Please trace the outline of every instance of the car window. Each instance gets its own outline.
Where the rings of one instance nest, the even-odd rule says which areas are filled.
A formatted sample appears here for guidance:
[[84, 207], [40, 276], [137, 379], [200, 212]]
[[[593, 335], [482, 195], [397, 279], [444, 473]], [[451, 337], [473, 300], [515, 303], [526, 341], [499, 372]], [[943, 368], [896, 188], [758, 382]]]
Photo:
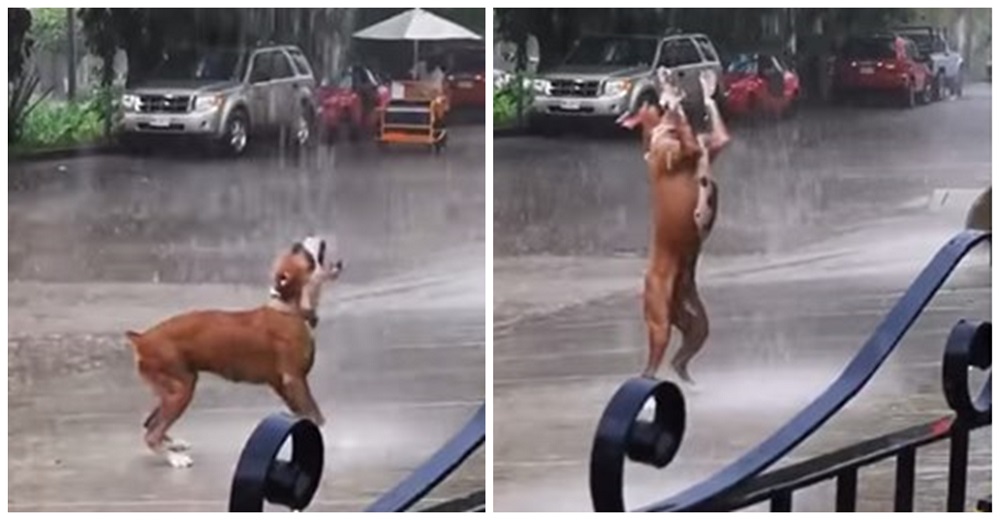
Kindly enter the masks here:
[[298, 75], [305, 75], [312, 76], [313, 74], [307, 59], [305, 57], [299, 50], [292, 50], [288, 52], [292, 58], [292, 62]]
[[865, 39], [856, 39], [848, 40], [843, 46], [840, 51], [840, 56], [844, 58], [865, 60], [866, 59], [891, 59], [896, 57], [895, 42], [890, 38], [867, 38]]
[[688, 38], [679, 38], [666, 41], [663, 45], [659, 65], [669, 67], [675, 67], [693, 64], [701, 62], [701, 57], [694, 43]]
[[754, 55], [750, 54], [738, 54], [730, 61], [726, 67], [726, 72], [736, 74], [742, 74], [757, 75], [757, 61]]
[[695, 40], [702, 53], [706, 60], [716, 62], [720, 61], [718, 56], [708, 39], [703, 37], [700, 37]]
[[642, 38], [623, 36], [587, 36], [578, 40], [564, 62], [567, 65], [618, 66], [649, 66], [655, 58], [656, 40], [649, 38]]
[[293, 70], [288, 58], [282, 51], [272, 51], [272, 77], [275, 79], [285, 79], [293, 76]]
[[272, 57], [272, 53], [266, 52], [260, 52], [253, 56], [251, 68], [250, 77], [251, 83], [256, 83], [268, 81], [272, 78]]
[[780, 59], [775, 56], [768, 56], [771, 63], [771, 67], [778, 72], [784, 72], [785, 68]]

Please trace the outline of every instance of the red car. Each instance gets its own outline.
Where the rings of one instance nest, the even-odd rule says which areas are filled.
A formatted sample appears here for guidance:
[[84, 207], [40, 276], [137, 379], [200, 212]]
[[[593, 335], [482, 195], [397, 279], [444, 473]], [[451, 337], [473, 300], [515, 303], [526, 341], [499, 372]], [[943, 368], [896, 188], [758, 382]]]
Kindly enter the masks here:
[[481, 46], [453, 49], [443, 54], [438, 58], [447, 64], [446, 87], [451, 108], [478, 107], [484, 107], [486, 103], [485, 96], [485, 48]]
[[927, 103], [931, 100], [933, 77], [913, 41], [896, 35], [849, 38], [837, 52], [833, 65], [833, 94], [835, 100], [842, 101], [864, 92], [888, 93], [895, 97], [906, 107], [911, 107], [919, 103]]
[[722, 81], [725, 94], [723, 108], [728, 115], [738, 117], [749, 117], [761, 115], [774, 116], [781, 116], [792, 113], [797, 106], [800, 95], [800, 81], [798, 75], [784, 64], [781, 59], [770, 53], [743, 53], [736, 56], [726, 67]]
[[389, 84], [368, 68], [361, 66], [352, 66], [332, 81], [324, 82], [317, 90], [323, 127], [329, 137], [334, 138], [345, 133], [354, 140], [362, 135], [374, 133], [379, 123], [379, 110], [387, 105], [390, 98]]

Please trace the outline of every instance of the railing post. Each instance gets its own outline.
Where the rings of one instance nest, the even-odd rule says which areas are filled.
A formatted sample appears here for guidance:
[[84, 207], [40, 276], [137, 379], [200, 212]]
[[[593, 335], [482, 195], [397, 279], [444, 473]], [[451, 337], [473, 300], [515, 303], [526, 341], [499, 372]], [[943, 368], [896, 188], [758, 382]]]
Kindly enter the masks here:
[[849, 468], [841, 473], [836, 480], [836, 512], [855, 512], [857, 499], [857, 486], [858, 468]]
[[965, 505], [967, 480], [968, 456], [969, 430], [963, 421], [956, 421], [952, 427], [950, 442], [949, 471], [948, 478], [947, 507], [947, 512], [963, 512]]
[[771, 500], [771, 512], [791, 512], [792, 508], [792, 491], [789, 489], [785, 489], [776, 492]]
[[895, 512], [913, 512], [914, 494], [916, 448], [908, 447], [897, 456], [896, 467], [894, 509]]

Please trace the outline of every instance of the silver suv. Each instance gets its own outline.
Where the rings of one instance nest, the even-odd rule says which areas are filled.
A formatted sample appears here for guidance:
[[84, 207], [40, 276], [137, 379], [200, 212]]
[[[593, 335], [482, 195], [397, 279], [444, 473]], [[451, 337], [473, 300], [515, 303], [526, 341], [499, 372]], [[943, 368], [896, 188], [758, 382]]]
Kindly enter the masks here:
[[700, 91], [699, 75], [702, 70], [711, 69], [721, 78], [721, 64], [714, 46], [708, 37], [702, 34], [673, 33], [663, 36], [633, 35], [595, 35], [585, 36], [578, 40], [561, 65], [541, 75], [534, 82], [533, 114], [531, 120], [533, 126], [542, 126], [558, 118], [565, 119], [587, 117], [613, 119], [636, 108], [644, 101], [655, 103], [659, 96], [655, 70], [663, 66], [673, 71], [690, 98]]
[[123, 141], [128, 147], [147, 147], [151, 138], [170, 136], [188, 136], [212, 142], [224, 152], [234, 155], [242, 154], [246, 150], [250, 137], [270, 132], [282, 133], [299, 146], [312, 142], [317, 112], [314, 99], [315, 79], [308, 60], [297, 47], [284, 45], [270, 45], [240, 50], [216, 49], [205, 51], [174, 51], [148, 75], [148, 79], [128, 88], [122, 98], [123, 115], [121, 129]]

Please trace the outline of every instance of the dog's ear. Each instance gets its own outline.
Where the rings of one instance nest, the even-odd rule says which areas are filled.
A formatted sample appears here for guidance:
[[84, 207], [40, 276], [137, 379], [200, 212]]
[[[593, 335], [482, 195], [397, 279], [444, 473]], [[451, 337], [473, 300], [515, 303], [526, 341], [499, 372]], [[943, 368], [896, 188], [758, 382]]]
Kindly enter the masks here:
[[140, 333], [131, 330], [125, 331], [125, 335], [131, 346], [137, 347], [142, 336]]

